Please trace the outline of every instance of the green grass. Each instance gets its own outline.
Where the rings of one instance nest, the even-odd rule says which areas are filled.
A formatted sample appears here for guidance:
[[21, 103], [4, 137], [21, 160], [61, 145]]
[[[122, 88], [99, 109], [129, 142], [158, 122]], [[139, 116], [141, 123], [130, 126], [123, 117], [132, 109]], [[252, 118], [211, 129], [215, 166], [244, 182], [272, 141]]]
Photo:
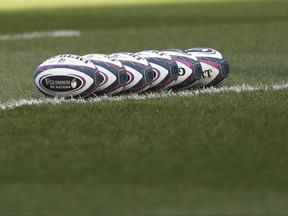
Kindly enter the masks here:
[[0, 113], [1, 119], [0, 127], [5, 129], [0, 132], [1, 142], [1, 211], [24, 215], [92, 215], [97, 213], [101, 215], [171, 215], [197, 215], [201, 214], [206, 215], [270, 215], [287, 214], [286, 204], [287, 200], [287, 142], [287, 93], [283, 91], [274, 93], [266, 92], [238, 94], [225, 94], [214, 96], [202, 96], [191, 98], [179, 98], [143, 101], [109, 102], [97, 105], [81, 105], [45, 106], [19, 109]]
[[[0, 11], [23, 10], [40, 9], [47, 8], [51, 9], [69, 7], [76, 8], [83, 5], [91, 7], [98, 6], [110, 6], [133, 5], [148, 5], [173, 3], [176, 4], [193, 2], [191, 3], [200, 2], [210, 3], [227, 2], [249, 2], [249, 0], [155, 0], [116, 0], [118, 1], [112, 0], [87, 0], [84, 2], [80, 0], [49, 0], [51, 1], [45, 0], [24, 0], [26, 1], [20, 0], [1, 0]], [[258, 2], [269, 1], [267, 0], [253, 0]], [[275, 0], [279, 2], [286, 0]]]
[[[0, 111], [0, 215], [74, 216], [79, 215], [154, 215], [246, 215], [286, 215], [288, 198], [287, 175], [288, 132], [287, 111], [287, 90], [278, 92], [230, 93], [180, 98], [175, 97], [142, 101], [105, 102], [96, 104], [22, 107], [14, 110]], [[208, 46], [220, 49], [231, 62], [231, 75], [225, 85], [288, 82], [288, 64], [286, 60], [288, 47], [286, 40], [288, 19], [287, 14], [288, 2], [262, 2], [238, 3], [224, 2], [215, 4], [203, 3], [170, 4], [149, 6], [134, 6], [100, 7], [71, 9], [13, 10], [0, 13], [0, 34], [57, 29], [75, 29], [83, 32], [80, 38], [52, 39], [37, 39], [29, 41], [0, 41], [0, 101], [28, 97], [42, 97], [34, 88], [32, 78], [33, 72], [37, 65], [50, 56], [67, 52], [83, 54], [94, 52], [134, 51], [151, 48], [186, 48], [198, 46]]]
[[137, 29], [145, 27], [150, 28], [181, 26], [190, 27], [195, 26], [207, 26], [222, 24], [228, 24], [230, 25], [242, 23], [248, 23], [261, 26], [266, 23], [276, 22], [283, 23], [287, 18], [287, 3], [283, 1], [276, 2], [264, 1], [261, 4], [255, 0], [249, 3], [235, 2], [220, 2], [213, 4], [205, 2], [187, 3], [165, 3], [167, 4], [155, 3], [152, 5], [129, 5], [89, 7], [69, 8], [43, 9], [2, 11], [0, 15], [1, 32], [19, 32], [37, 30], [48, 30], [60, 28], [75, 28], [81, 30], [89, 30], [110, 29], [132, 28]]

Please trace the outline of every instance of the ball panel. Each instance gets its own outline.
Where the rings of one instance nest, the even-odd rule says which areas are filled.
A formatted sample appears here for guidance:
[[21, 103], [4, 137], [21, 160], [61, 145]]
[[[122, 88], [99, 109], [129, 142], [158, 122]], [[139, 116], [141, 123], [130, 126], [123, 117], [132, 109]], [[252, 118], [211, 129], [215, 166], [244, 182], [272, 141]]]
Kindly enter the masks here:
[[129, 80], [125, 87], [125, 89], [122, 93], [140, 93], [146, 91], [150, 88], [151, 88], [151, 84], [155, 76], [155, 73], [153, 69], [147, 60], [141, 57], [134, 54], [128, 53], [116, 53], [118, 54], [113, 54], [109, 57], [112, 59], [120, 61], [124, 66], [129, 75]]
[[80, 66], [86, 67], [90, 67], [94, 69], [95, 69], [95, 66], [90, 61], [86, 59], [81, 56], [72, 54], [63, 54], [65, 55], [60, 55], [50, 58], [42, 63], [39, 67], [55, 65], [65, 65], [81, 67]]
[[224, 58], [222, 54], [218, 51], [214, 49], [210, 48], [193, 48], [185, 50], [185, 52], [191, 54], [191, 55], [197, 57], [195, 58], [202, 57], [210, 57], [216, 59], [222, 59]]
[[170, 84], [178, 78], [178, 67], [175, 61], [169, 56], [164, 54], [160, 55], [159, 51], [151, 50], [149, 51], [144, 51], [137, 53], [136, 54], [144, 58], [149, 62], [153, 69], [156, 75], [155, 76], [152, 82], [151, 86], [152, 86], [150, 90], [152, 91], [166, 89], [169, 84]]
[[53, 57], [47, 60], [40, 65], [36, 70], [34, 76], [34, 80], [37, 88], [44, 94], [51, 97], [88, 97], [91, 93], [96, 84], [96, 73], [97, 69], [92, 63], [86, 60], [80, 56], [67, 54], [68, 55], [61, 55]]
[[229, 66], [228, 62], [219, 51], [216, 50], [211, 48], [192, 48], [185, 51], [192, 56], [197, 58], [201, 63], [204, 73], [202, 79], [199, 81], [201, 82], [203, 86], [207, 87], [216, 86], [223, 82], [228, 76], [229, 72]]
[[177, 62], [178, 68], [178, 77], [176, 81], [169, 86], [171, 89], [176, 90], [187, 89], [192, 88], [196, 85], [197, 85], [198, 81], [203, 75], [202, 67], [201, 66], [199, 61], [194, 57], [182, 52], [178, 51], [173, 51], [170, 50], [166, 51], [161, 52], [163, 53], [171, 56], [173, 60]]
[[40, 91], [46, 95], [54, 97], [84, 97], [89, 96], [95, 83], [93, 73], [88, 73], [82, 71], [77, 68], [59, 67], [52, 66], [48, 67], [44, 66], [46, 67], [42, 69], [41, 68], [36, 72], [35, 77], [35, 83], [37, 87]]
[[129, 76], [129, 80], [125, 87], [124, 93], [138, 93], [145, 91], [148, 87], [144, 77], [143, 73], [139, 72], [140, 71], [136, 69], [132, 66], [124, 63], [124, 66]]
[[121, 62], [117, 61], [114, 60], [114, 61], [103, 55], [101, 56], [97, 54], [92, 55], [86, 56], [86, 58], [90, 59], [94, 64], [102, 77], [103, 77], [102, 81], [97, 87], [94, 92], [95, 95], [101, 95], [105, 94], [110, 95], [117, 94], [123, 91], [124, 89], [125, 84], [128, 82], [129, 76], [123, 66]]

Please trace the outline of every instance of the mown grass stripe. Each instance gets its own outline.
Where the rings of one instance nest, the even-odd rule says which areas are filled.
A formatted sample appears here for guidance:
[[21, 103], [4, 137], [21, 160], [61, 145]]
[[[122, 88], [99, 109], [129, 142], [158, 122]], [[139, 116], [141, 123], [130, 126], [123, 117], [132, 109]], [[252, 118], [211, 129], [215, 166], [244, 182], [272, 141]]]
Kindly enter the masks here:
[[0, 41], [19, 40], [29, 40], [39, 38], [57, 38], [62, 37], [60, 38], [67, 37], [78, 37], [82, 34], [81, 33], [80, 31], [72, 30], [53, 30], [55, 31], [35, 32], [29, 32], [13, 34], [0, 34]]

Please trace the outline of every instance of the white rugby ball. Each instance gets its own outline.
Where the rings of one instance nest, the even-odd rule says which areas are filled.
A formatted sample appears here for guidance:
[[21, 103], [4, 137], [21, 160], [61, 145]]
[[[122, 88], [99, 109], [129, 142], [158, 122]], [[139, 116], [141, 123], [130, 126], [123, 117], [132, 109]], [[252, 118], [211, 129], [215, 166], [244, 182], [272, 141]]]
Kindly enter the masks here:
[[34, 77], [34, 81], [36, 86], [41, 92], [47, 96], [54, 97], [86, 97], [90, 96], [96, 84], [96, 69], [95, 65], [91, 62], [80, 56], [76, 55], [68, 54], [60, 55], [50, 58], [40, 65], [38, 67], [35, 73]]
[[229, 64], [228, 62], [219, 51], [216, 50], [211, 48], [192, 48], [185, 51], [188, 54], [196, 58], [200, 61], [202, 68], [203, 72], [203, 76], [200, 81], [202, 85], [207, 87], [214, 86], [218, 86], [228, 77], [229, 73]]
[[203, 74], [202, 68], [199, 61], [195, 57], [191, 56], [184, 52], [180, 50], [164, 50], [160, 52], [162, 53], [171, 56], [173, 60], [177, 62], [178, 68], [178, 77], [173, 84], [172, 82], [168, 87], [172, 88], [173, 90], [177, 90], [188, 89], [193, 88], [198, 85], [198, 83], [201, 78]]
[[91, 61], [96, 67], [101, 80], [94, 91], [95, 95], [101, 95], [105, 94], [108, 95], [112, 95], [120, 93], [125, 90], [126, 85], [129, 80], [129, 76], [125, 69], [120, 61], [109, 59], [108, 56], [101, 54], [90, 54], [83, 56], [83, 57]]
[[111, 59], [120, 61], [123, 65], [129, 76], [129, 80], [126, 85], [124, 93], [140, 93], [146, 91], [151, 88], [151, 84], [155, 76], [155, 73], [153, 69], [147, 60], [141, 57], [131, 53], [116, 53], [109, 56]]
[[152, 82], [151, 87], [152, 85], [151, 89], [152, 91], [157, 90], [164, 90], [170, 85], [176, 81], [178, 77], [178, 66], [176, 62], [169, 55], [161, 54], [156, 50], [147, 50], [139, 52], [135, 54], [144, 58], [149, 62], [153, 69], [156, 75]]

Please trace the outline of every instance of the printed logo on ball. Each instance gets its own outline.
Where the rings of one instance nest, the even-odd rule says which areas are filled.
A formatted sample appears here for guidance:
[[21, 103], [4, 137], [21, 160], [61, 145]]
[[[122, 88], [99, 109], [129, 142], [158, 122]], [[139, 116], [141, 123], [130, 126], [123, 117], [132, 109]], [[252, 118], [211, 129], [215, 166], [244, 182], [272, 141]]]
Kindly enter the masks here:
[[40, 81], [41, 85], [47, 89], [53, 91], [63, 92], [76, 90], [82, 87], [83, 85], [83, 81], [79, 78], [75, 76], [57, 76], [53, 75], [49, 76], [43, 77]]
[[203, 70], [203, 76], [201, 80], [200, 80], [202, 84], [206, 85], [213, 81], [218, 75], [220, 71], [219, 70], [218, 68], [210, 64], [208, 63], [210, 62], [205, 62], [201, 61], [201, 65]]
[[64, 97], [73, 96], [78, 96], [85, 93], [88, 89], [92, 87], [94, 83], [94, 79], [87, 74], [77, 70], [69, 68], [47, 68], [37, 74], [35, 78], [35, 83], [40, 90], [47, 95]]

